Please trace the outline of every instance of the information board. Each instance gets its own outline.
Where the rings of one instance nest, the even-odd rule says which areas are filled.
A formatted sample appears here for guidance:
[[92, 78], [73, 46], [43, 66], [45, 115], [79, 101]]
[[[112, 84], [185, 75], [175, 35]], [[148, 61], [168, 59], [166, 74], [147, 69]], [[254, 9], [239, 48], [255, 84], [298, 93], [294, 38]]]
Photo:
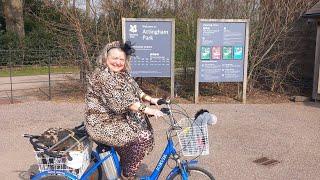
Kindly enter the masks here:
[[243, 78], [244, 54], [246, 34], [246, 22], [217, 22], [205, 21], [200, 23], [200, 61], [199, 65], [200, 73], [200, 77], [199, 82], [242, 82]]
[[175, 35], [175, 23], [174, 19], [160, 19], [138, 18], [122, 18], [122, 32], [123, 40], [130, 40], [134, 47], [136, 51], [134, 56], [132, 57], [130, 65], [131, 65], [131, 75], [134, 77], [171, 77], [171, 97], [175, 96], [174, 95], [174, 71]]
[[173, 63], [173, 42], [174, 36], [173, 19], [165, 19], [160, 20], [154, 19], [141, 19], [123, 18], [123, 40], [130, 40], [134, 45], [136, 52], [136, 56], [132, 57], [131, 64], [131, 75], [134, 77], [171, 77], [171, 71]]
[[196, 93], [198, 93], [198, 82], [243, 82], [246, 87], [247, 65], [248, 39], [249, 33], [249, 27], [248, 20], [236, 19], [198, 19], [197, 46], [196, 73]]

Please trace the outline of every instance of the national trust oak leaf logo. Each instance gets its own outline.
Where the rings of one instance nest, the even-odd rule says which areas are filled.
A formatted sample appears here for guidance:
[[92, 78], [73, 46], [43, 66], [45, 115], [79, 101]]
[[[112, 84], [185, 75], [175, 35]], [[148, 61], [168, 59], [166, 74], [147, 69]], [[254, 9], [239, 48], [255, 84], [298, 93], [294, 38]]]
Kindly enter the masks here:
[[133, 33], [136, 33], [137, 31], [137, 25], [130, 25], [130, 27], [129, 31]]

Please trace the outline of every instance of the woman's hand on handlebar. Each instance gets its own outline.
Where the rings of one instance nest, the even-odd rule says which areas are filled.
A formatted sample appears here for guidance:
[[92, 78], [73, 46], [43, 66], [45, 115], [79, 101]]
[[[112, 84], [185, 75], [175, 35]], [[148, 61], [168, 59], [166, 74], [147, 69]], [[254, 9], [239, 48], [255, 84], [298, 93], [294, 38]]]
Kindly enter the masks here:
[[151, 108], [146, 108], [145, 113], [149, 115], [155, 116], [156, 118], [161, 117], [165, 115], [164, 113], [157, 109]]
[[158, 101], [161, 99], [159, 98], [151, 98], [150, 101], [151, 106], [152, 105], [156, 105], [158, 108]]
[[156, 110], [154, 114], [154, 115], [156, 118], [161, 117], [165, 115], [164, 113], [157, 109]]

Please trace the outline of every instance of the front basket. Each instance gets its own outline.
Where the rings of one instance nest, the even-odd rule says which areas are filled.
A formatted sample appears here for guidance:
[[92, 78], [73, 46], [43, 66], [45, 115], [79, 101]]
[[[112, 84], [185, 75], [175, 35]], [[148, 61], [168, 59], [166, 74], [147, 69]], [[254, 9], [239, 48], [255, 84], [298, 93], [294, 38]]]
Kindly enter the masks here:
[[180, 120], [178, 124], [182, 129], [177, 131], [179, 141], [181, 148], [182, 154], [185, 156], [189, 156], [208, 155], [209, 153], [209, 148], [208, 131], [207, 124], [205, 123], [198, 123], [194, 121], [194, 119], [189, 118], [185, 118]]

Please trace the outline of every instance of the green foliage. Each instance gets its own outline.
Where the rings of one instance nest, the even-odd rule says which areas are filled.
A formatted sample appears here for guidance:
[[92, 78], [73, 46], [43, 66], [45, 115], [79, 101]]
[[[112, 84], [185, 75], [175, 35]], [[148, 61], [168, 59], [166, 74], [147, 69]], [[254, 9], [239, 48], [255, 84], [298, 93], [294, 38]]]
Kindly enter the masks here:
[[26, 35], [24, 40], [25, 48], [28, 49], [53, 49], [55, 44], [53, 40], [53, 34], [46, 29], [43, 24], [43, 23], [36, 21], [29, 15], [25, 15], [24, 19], [25, 21], [25, 31]]
[[194, 26], [196, 23], [195, 19], [192, 23], [192, 20], [188, 22], [184, 21], [181, 19], [176, 19], [176, 47], [175, 52], [176, 50], [175, 57], [175, 62], [177, 67], [195, 67], [196, 49], [194, 48], [196, 45], [196, 26]]
[[[45, 25], [34, 16], [35, 14], [40, 12], [44, 9], [43, 2], [36, 0], [26, 0], [24, 10], [24, 16], [25, 38], [19, 42], [18, 36], [13, 32], [9, 32], [5, 31], [4, 22], [4, 17], [0, 12], [0, 49], [49, 49], [54, 48], [54, 44], [53, 37], [52, 33], [46, 29]], [[50, 9], [46, 9], [48, 14], [52, 13]], [[55, 15], [51, 17], [56, 17]]]
[[3, 7], [2, 6], [2, 1], [0, 1], [0, 33], [4, 32], [5, 28], [5, 21], [2, 11]]
[[13, 32], [3, 31], [1, 32], [0, 33], [0, 49], [16, 49], [20, 46], [20, 42], [17, 34]]

